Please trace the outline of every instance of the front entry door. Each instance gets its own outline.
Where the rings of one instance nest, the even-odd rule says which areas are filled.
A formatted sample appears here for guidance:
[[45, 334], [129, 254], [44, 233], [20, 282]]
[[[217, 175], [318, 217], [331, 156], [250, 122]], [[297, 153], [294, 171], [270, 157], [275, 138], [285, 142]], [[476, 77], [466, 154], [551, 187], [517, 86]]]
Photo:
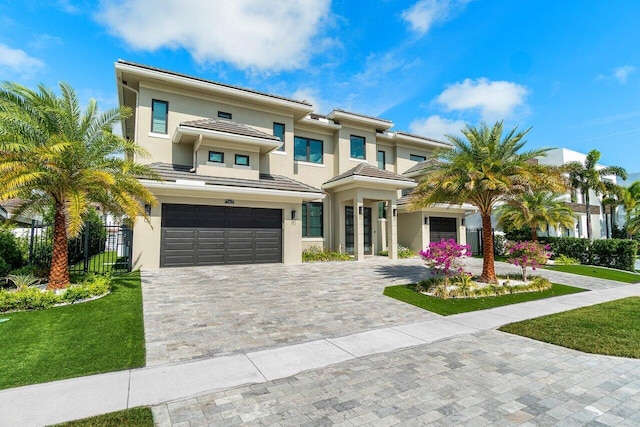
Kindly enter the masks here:
[[[354, 209], [352, 206], [345, 206], [345, 252], [349, 254], [354, 255], [355, 250], [354, 247], [356, 228], [355, 230]], [[371, 255], [373, 250], [372, 241], [372, 221], [371, 208], [367, 207], [363, 207], [363, 223], [364, 245], [364, 254]]]

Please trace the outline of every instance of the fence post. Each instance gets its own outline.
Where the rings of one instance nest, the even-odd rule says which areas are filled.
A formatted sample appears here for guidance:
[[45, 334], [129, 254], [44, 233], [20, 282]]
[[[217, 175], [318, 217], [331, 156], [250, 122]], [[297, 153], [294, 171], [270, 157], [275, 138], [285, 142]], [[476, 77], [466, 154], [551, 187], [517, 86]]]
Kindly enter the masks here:
[[34, 242], [34, 237], [35, 231], [36, 221], [34, 218], [31, 223], [30, 239], [29, 250], [29, 260], [28, 265], [32, 265], [33, 260]]
[[133, 256], [132, 258], [133, 252], [132, 250], [133, 246], [133, 229], [128, 227], [126, 227], [126, 233], [127, 237], [126, 239], [127, 243], [127, 247], [128, 271], [130, 272], [132, 271], [133, 263]]
[[84, 228], [84, 243], [83, 247], [84, 265], [84, 272], [87, 273], [89, 269], [89, 237], [91, 225], [90, 223], [87, 223], [85, 227]]

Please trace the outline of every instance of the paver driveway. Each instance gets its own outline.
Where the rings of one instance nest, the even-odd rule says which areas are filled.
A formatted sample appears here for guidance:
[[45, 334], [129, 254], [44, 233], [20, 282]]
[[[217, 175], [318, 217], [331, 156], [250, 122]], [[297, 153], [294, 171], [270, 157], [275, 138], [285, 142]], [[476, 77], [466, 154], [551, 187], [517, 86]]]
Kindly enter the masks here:
[[436, 315], [383, 296], [383, 288], [392, 284], [412, 283], [425, 276], [427, 270], [419, 259], [391, 261], [383, 258], [375, 258], [359, 262], [339, 262], [286, 265], [282, 264], [199, 267], [143, 271], [142, 278], [147, 356], [147, 364], [152, 365], [250, 350], [349, 334], [354, 332], [434, 318]]
[[[381, 295], [385, 287], [394, 284], [413, 283], [429, 274], [420, 259], [390, 261], [379, 256], [359, 262], [337, 262], [290, 265], [277, 264], [180, 268], [143, 271], [142, 278], [147, 356], [147, 364], [152, 365], [247, 351], [262, 348], [346, 335], [351, 333], [436, 318], [440, 316]], [[620, 283], [550, 271], [538, 270], [555, 282], [593, 289], [620, 285]], [[477, 273], [481, 271], [481, 259], [470, 258], [465, 261], [467, 270]], [[499, 273], [517, 273], [519, 269], [504, 263], [495, 263]]]

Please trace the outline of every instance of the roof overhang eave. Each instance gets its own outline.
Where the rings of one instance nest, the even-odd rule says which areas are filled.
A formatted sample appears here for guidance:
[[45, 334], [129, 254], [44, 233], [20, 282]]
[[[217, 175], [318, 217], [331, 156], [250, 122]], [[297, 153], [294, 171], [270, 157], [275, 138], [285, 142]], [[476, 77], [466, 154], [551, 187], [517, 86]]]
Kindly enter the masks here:
[[365, 187], [369, 186], [379, 188], [384, 187], [396, 190], [413, 188], [417, 186], [417, 182], [413, 181], [405, 181], [371, 177], [353, 175], [338, 180], [323, 184], [322, 189], [334, 189], [343, 186], [356, 184]]
[[173, 143], [179, 144], [183, 136], [191, 136], [215, 139], [226, 142], [247, 144], [258, 147], [261, 153], [265, 154], [275, 150], [282, 146], [282, 141], [272, 140], [249, 136], [240, 135], [200, 128], [188, 126], [179, 125], [171, 139]]
[[300, 200], [313, 200], [324, 199], [326, 195], [318, 192], [304, 191], [296, 191], [233, 186], [217, 185], [206, 184], [204, 181], [190, 180], [181, 182], [161, 181], [145, 180], [143, 179], [139, 181], [155, 194], [161, 195], [165, 192], [182, 191], [200, 192], [209, 195], [213, 193], [217, 193], [223, 195], [237, 194], [251, 196], [259, 196], [265, 198], [281, 199]]

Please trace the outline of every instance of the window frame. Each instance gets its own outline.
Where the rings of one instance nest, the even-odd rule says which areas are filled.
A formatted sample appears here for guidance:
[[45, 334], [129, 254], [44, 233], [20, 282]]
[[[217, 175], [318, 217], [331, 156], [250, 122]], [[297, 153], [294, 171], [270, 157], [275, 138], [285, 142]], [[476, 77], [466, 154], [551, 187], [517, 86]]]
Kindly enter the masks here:
[[[303, 202], [301, 211], [302, 215], [302, 222], [301, 226], [302, 230], [302, 238], [324, 238], [324, 203], [320, 202]], [[311, 225], [312, 211], [309, 206], [319, 207], [320, 218], [319, 235], [317, 231], [317, 227], [312, 227]], [[314, 229], [316, 234], [310, 233]]]
[[[377, 153], [377, 158], [378, 168], [384, 170], [386, 169], [386, 151], [384, 150], [378, 150]], [[382, 160], [382, 167], [380, 167], [380, 161]], [[381, 160], [380, 158], [380, 154], [382, 154], [382, 158]]]
[[[294, 160], [315, 164], [324, 164], [324, 141], [311, 138], [295, 136], [294, 139]], [[318, 162], [312, 161], [311, 156], [311, 147], [312, 143], [320, 143], [320, 158]], [[305, 141], [305, 159], [300, 159], [296, 157], [300, 157], [299, 156], [296, 150], [296, 146], [298, 141]]]
[[[213, 151], [209, 151], [208, 154], [208, 161], [214, 163], [224, 164], [225, 163], [224, 156], [224, 152]], [[219, 154], [220, 156], [220, 161], [216, 160], [212, 160], [211, 156], [213, 155], [211, 154]]]
[[[366, 138], [358, 135], [350, 135], [350, 158], [353, 159], [362, 160], [366, 160]], [[362, 157], [352, 155], [354, 154], [354, 142], [356, 142], [356, 140], [359, 144], [361, 141], [362, 147]]]
[[[250, 157], [249, 155], [239, 154], [235, 154], [234, 163], [236, 166], [250, 167]], [[240, 158], [245, 158], [246, 160], [246, 164], [238, 163], [238, 159]]]
[[[284, 152], [285, 150], [285, 143], [284, 145], [285, 139], [286, 127], [285, 123], [273, 122], [273, 135], [280, 138], [282, 144], [276, 151]], [[276, 132], [276, 126], [281, 126], [282, 130], [282, 137], [279, 136]]]
[[410, 154], [409, 159], [409, 160], [413, 161], [420, 162], [426, 161], [427, 157], [425, 156], [414, 154]]
[[[164, 135], [168, 134], [168, 124], [169, 106], [169, 102], [157, 99], [152, 99], [151, 106], [152, 111], [151, 118], [151, 133], [164, 134]], [[165, 106], [164, 121], [164, 131], [160, 132], [156, 131], [154, 124], [155, 120], [156, 104], [162, 104]]]
[[223, 119], [232, 120], [232, 113], [222, 111], [218, 111], [217, 113], [217, 117]]

